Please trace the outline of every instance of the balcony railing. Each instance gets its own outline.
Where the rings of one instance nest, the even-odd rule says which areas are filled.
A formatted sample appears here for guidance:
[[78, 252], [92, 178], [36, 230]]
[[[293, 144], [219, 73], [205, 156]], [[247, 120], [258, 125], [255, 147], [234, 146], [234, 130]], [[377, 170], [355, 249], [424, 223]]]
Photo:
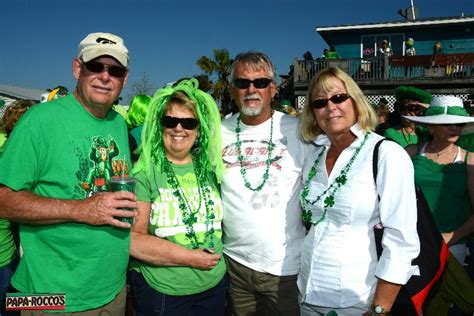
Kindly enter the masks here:
[[306, 84], [321, 70], [331, 67], [338, 67], [344, 70], [358, 82], [371, 81], [387, 81], [439, 79], [457, 78], [460, 79], [473, 79], [474, 57], [474, 53], [466, 53], [462, 54], [443, 54], [434, 56], [430, 55], [406, 56], [396, 56], [381, 58], [357, 58], [347, 59], [297, 60], [294, 61], [294, 84]]

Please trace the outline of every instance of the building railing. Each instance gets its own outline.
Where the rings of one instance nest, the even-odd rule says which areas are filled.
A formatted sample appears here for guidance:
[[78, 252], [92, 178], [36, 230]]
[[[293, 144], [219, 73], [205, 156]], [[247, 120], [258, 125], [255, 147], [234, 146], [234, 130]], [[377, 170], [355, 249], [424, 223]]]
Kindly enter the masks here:
[[293, 76], [295, 84], [306, 84], [321, 70], [331, 67], [339, 67], [353, 77], [356, 81], [360, 82], [367, 81], [406, 80], [445, 79], [449, 78], [468, 79], [473, 79], [474, 57], [474, 53], [466, 53], [462, 54], [442, 54], [434, 56], [430, 55], [406, 56], [396, 56], [377, 58], [324, 59], [316, 60], [295, 60], [293, 64]]

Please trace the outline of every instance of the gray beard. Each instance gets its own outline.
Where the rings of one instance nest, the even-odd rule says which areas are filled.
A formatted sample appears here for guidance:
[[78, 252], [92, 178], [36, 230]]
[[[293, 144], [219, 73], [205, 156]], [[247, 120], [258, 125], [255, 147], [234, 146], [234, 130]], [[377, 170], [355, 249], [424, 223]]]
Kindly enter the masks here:
[[263, 106], [260, 106], [256, 108], [254, 108], [242, 106], [240, 109], [240, 113], [246, 116], [250, 117], [254, 117], [260, 115], [263, 109]]

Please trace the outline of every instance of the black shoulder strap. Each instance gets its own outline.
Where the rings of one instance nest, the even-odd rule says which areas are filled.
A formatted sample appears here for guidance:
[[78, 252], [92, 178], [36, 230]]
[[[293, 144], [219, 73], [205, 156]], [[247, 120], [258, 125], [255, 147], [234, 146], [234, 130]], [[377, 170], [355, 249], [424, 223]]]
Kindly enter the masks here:
[[382, 142], [386, 140], [386, 138], [382, 138], [384, 139], [379, 140], [374, 147], [373, 154], [373, 162], [372, 160], [373, 166], [373, 172], [374, 182], [376, 183], [377, 176], [378, 170], [378, 158], [379, 148]]

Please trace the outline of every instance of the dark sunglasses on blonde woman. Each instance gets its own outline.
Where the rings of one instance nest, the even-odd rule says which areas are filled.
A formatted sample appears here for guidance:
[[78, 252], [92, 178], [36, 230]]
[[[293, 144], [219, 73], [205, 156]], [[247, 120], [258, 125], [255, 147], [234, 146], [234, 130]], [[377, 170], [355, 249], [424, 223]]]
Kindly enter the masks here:
[[313, 100], [311, 103], [312, 108], [317, 109], [323, 108], [328, 105], [328, 101], [330, 101], [335, 104], [339, 104], [345, 101], [351, 97], [347, 94], [336, 94], [328, 98], [322, 98]]
[[116, 65], [108, 65], [95, 61], [88, 61], [90, 62], [85, 62], [83, 63], [85, 67], [89, 72], [96, 73], [101, 73], [104, 69], [105, 68], [110, 76], [112, 76], [118, 78], [123, 78], [126, 73], [127, 69], [124, 67]]
[[181, 125], [184, 129], [191, 130], [196, 129], [199, 124], [198, 120], [194, 118], [180, 118], [169, 116], [163, 116], [160, 121], [162, 125], [166, 128], [175, 128], [178, 124], [182, 124]]

